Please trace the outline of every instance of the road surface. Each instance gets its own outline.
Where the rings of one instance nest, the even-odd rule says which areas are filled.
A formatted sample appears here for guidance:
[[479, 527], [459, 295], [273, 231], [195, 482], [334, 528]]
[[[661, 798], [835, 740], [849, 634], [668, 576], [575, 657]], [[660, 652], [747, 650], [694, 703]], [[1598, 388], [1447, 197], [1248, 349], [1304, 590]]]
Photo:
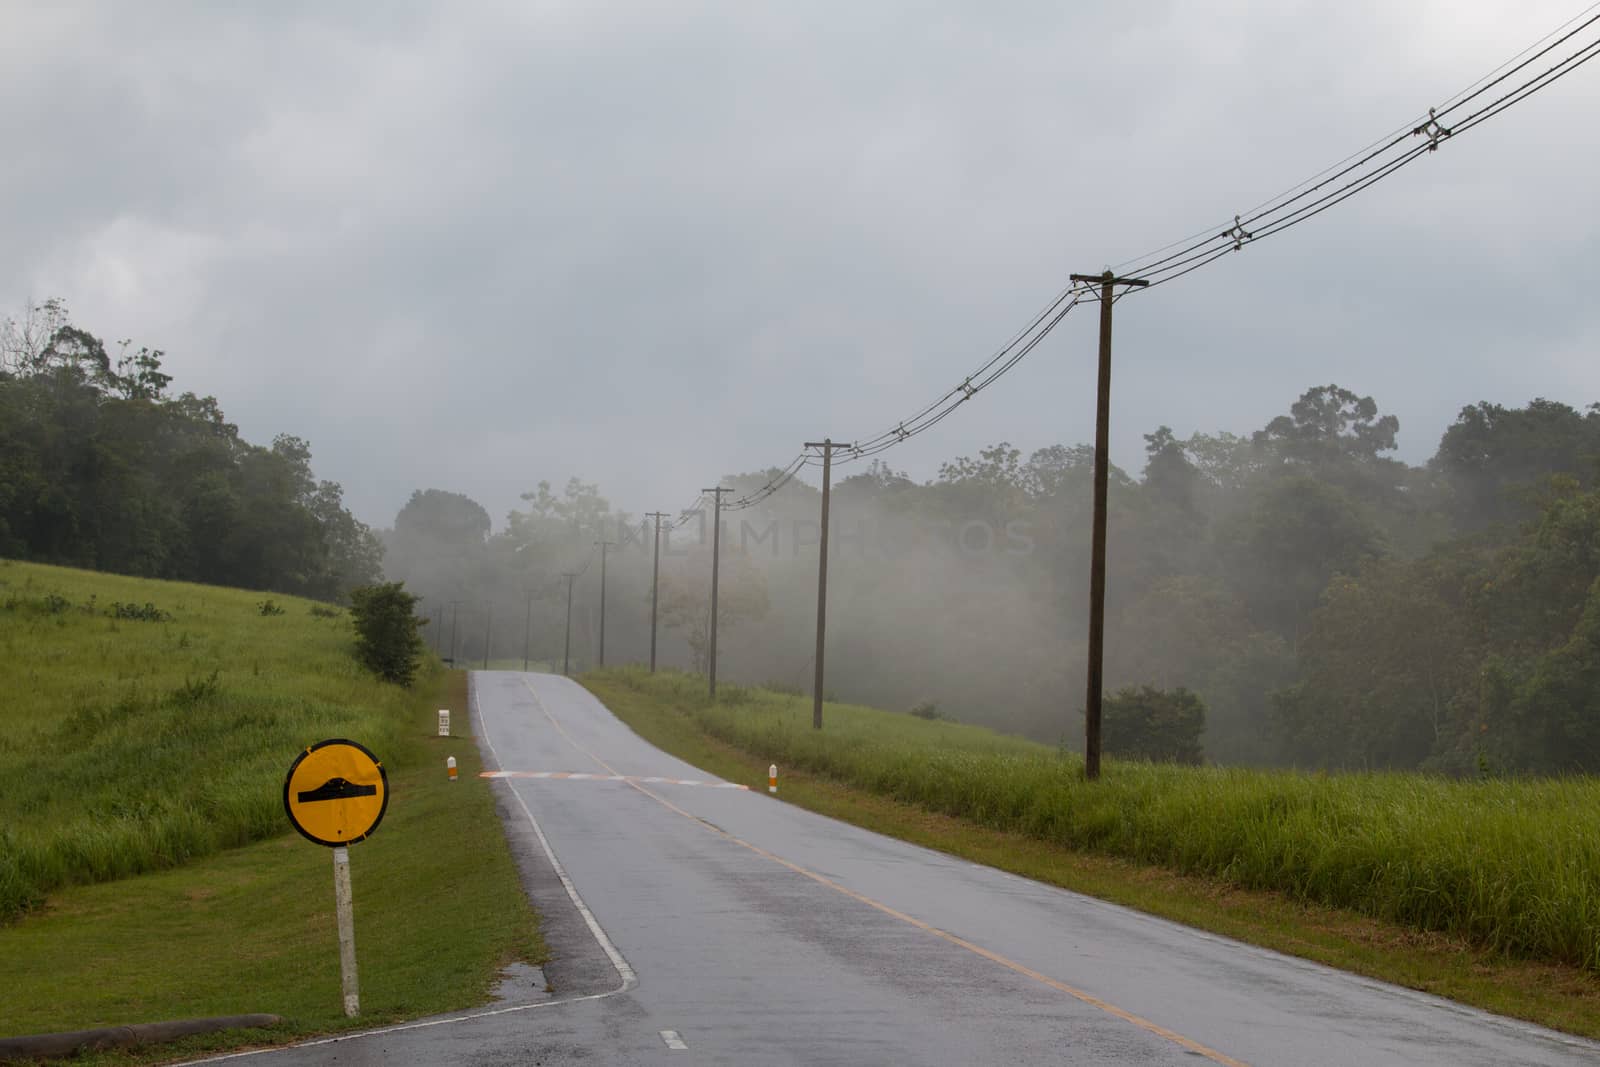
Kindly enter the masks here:
[[502, 814], [557, 958], [546, 969], [554, 991], [513, 1006], [249, 1056], [271, 1064], [1025, 1064], [1480, 1065], [1600, 1064], [1600, 1046], [1193, 930], [854, 828], [713, 779], [641, 741], [580, 686], [556, 675], [474, 672], [475, 724], [488, 766], [501, 770]]

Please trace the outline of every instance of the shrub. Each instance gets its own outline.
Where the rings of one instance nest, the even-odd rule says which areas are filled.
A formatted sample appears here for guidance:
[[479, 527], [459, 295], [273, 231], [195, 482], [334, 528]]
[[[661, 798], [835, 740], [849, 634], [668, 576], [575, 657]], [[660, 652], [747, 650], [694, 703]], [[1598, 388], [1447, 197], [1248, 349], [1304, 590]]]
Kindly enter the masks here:
[[113, 603], [107, 611], [112, 618], [126, 620], [156, 622], [163, 622], [172, 620], [172, 615], [166, 612], [149, 602], [143, 604], [123, 603], [119, 601]]
[[259, 614], [264, 617], [279, 616], [285, 614], [285, 610], [273, 601], [269, 599], [258, 604], [257, 609]]
[[416, 617], [414, 608], [420, 598], [405, 591], [402, 581], [362, 587], [350, 591], [351, 611], [357, 633], [356, 656], [361, 663], [383, 680], [408, 687], [415, 677], [425, 647], [420, 632], [421, 621]]
[[1198, 764], [1203, 758], [1201, 739], [1205, 724], [1205, 706], [1197, 695], [1186, 689], [1161, 690], [1150, 686], [1125, 688], [1107, 696], [1103, 705], [1104, 746], [1107, 752], [1127, 758], [1142, 758], [1158, 761]]
[[925, 700], [918, 703], [909, 709], [910, 715], [927, 720], [937, 720], [941, 717], [935, 702]]

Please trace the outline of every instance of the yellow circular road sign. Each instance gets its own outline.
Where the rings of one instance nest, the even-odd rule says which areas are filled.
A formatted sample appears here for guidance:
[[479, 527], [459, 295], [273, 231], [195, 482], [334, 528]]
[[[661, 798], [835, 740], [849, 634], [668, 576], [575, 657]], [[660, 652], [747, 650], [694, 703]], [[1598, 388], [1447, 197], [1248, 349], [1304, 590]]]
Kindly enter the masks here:
[[336, 848], [363, 840], [375, 830], [386, 811], [388, 795], [386, 771], [373, 753], [358, 743], [340, 738], [321, 741], [301, 753], [291, 765], [284, 786], [284, 807], [291, 822], [302, 835], [316, 843]]

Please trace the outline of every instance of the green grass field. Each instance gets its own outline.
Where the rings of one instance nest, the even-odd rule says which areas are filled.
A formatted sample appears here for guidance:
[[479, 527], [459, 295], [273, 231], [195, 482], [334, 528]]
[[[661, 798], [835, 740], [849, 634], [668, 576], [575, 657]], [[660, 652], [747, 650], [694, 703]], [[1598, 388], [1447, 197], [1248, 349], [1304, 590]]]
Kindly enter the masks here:
[[[380, 752], [393, 751], [412, 711], [437, 682], [429, 675], [413, 693], [374, 682], [347, 653], [352, 639], [349, 618], [308, 601], [7, 562], [0, 569], [0, 686], [7, 695], [0, 725], [0, 919], [14, 916], [57, 887], [120, 878], [166, 867], [283, 832], [281, 784], [286, 754], [323, 737], [351, 736]], [[261, 614], [267, 603], [283, 614]]]
[[[389, 773], [392, 799], [374, 837], [351, 848], [365, 1024], [481, 1004], [499, 969], [511, 961], [543, 959], [534, 916], [522, 891], [471, 739], [463, 676], [431, 665], [411, 690], [382, 684], [355, 665], [349, 618], [320, 604], [289, 598], [0, 561], [0, 679], [8, 696], [0, 720], [0, 966], [9, 986], [0, 1003], [0, 1035], [111, 1025], [187, 1016], [263, 1011], [286, 1016], [280, 1038], [345, 1028], [339, 1003], [330, 852], [292, 833], [282, 809], [282, 779], [295, 755], [314, 740], [348, 736], [378, 753]], [[455, 709], [452, 739], [436, 738], [436, 708]], [[233, 1035], [190, 1044], [219, 1048], [258, 1037]], [[459, 760], [460, 781], [445, 779], [445, 756]]]
[[1276, 891], [1295, 901], [1345, 909], [1414, 930], [1444, 933], [1496, 952], [1600, 972], [1600, 782], [1589, 779], [1456, 781], [1413, 774], [1309, 774], [1107, 761], [1102, 782], [1085, 782], [1080, 756], [974, 727], [843, 705], [827, 705], [824, 731], [812, 730], [810, 699], [732, 686], [721, 689], [717, 705], [706, 704], [703, 678], [625, 668], [588, 675], [602, 686], [628, 688], [689, 715], [699, 729], [745, 753], [932, 812], [1067, 848], [1214, 878], [1244, 889]]

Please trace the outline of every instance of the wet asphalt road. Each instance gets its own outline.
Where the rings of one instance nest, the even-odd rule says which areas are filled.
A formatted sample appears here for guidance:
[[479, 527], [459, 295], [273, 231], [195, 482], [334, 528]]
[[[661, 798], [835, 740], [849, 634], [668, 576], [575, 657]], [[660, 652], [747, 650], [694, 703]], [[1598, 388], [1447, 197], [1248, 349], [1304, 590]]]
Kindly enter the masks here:
[[545, 969], [554, 993], [529, 990], [517, 1007], [248, 1056], [248, 1061], [275, 1064], [1028, 1064], [1479, 1065], [1600, 1063], [1600, 1046], [1223, 939], [872, 834], [795, 808], [758, 792], [727, 788], [640, 740], [575, 683], [549, 674], [473, 673], [477, 732], [489, 766], [516, 773], [568, 772], [593, 778], [513, 777], [500, 781], [501, 811], [557, 958]]

